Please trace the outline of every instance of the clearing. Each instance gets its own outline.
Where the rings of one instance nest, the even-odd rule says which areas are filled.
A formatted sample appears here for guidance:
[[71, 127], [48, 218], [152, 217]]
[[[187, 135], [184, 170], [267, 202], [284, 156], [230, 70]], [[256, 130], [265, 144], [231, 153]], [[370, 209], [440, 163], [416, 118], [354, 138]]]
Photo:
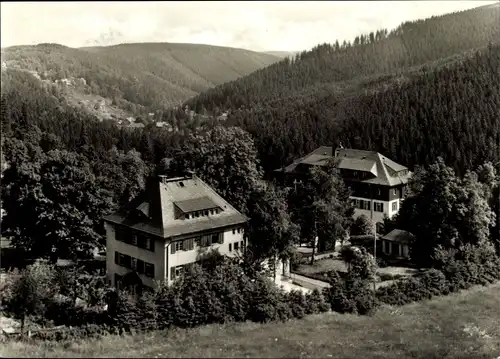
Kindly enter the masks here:
[[0, 356], [9, 357], [200, 357], [296, 357], [349, 358], [385, 358], [389, 359], [414, 358], [493, 359], [500, 356], [500, 283], [487, 287], [476, 287], [460, 293], [399, 307], [383, 307], [372, 317], [328, 313], [282, 323], [259, 324], [251, 323], [206, 326], [195, 329], [130, 335], [123, 337], [111, 335], [101, 339], [62, 343], [52, 342], [27, 343], [15, 342], [3, 343]]

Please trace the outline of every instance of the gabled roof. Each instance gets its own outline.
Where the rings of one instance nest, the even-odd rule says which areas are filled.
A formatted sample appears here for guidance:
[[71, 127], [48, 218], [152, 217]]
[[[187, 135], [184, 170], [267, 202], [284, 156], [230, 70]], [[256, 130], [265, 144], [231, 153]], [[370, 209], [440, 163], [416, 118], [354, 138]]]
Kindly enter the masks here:
[[360, 171], [369, 172], [376, 176], [377, 176], [377, 170], [376, 161], [369, 159], [346, 158], [342, 158], [339, 163], [338, 167], [341, 169], [346, 169]]
[[[375, 151], [370, 151], [340, 148], [334, 151], [332, 146], [322, 146], [305, 156], [296, 160], [291, 164], [283, 168], [275, 170], [275, 172], [293, 173], [297, 171], [299, 165], [326, 165], [329, 159], [336, 155], [339, 160], [338, 168], [348, 170], [369, 172], [373, 174], [372, 178], [360, 180], [360, 182], [388, 186], [395, 186], [401, 184], [406, 184], [411, 176], [411, 173], [408, 168], [399, 164]], [[406, 171], [406, 174], [401, 174], [402, 171]]]
[[407, 231], [398, 229], [395, 229], [390, 232], [384, 236], [383, 235], [382, 239], [393, 242], [405, 244], [412, 244], [415, 237], [413, 234]]
[[[108, 222], [125, 226], [165, 238], [169, 238], [233, 225], [244, 224], [248, 219], [238, 211], [219, 195], [208, 185], [195, 175], [173, 178], [168, 178], [164, 175], [148, 184], [148, 189], [134, 202], [132, 208], [148, 214], [144, 217], [134, 216], [132, 210], [129, 215], [118, 212], [104, 218]], [[189, 211], [195, 208], [208, 206], [222, 208], [219, 213], [187, 219], [179, 218], [178, 209]]]

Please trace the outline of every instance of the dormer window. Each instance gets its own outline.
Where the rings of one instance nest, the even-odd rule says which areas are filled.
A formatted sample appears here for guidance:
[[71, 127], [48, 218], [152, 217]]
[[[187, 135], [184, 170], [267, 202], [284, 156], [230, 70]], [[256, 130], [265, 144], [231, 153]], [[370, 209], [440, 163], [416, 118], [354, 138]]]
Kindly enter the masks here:
[[209, 197], [205, 196], [205, 197], [194, 198], [189, 200], [179, 201], [174, 203], [179, 212], [184, 213], [184, 218], [189, 219], [197, 218], [202, 217], [206, 217], [212, 214], [217, 214], [221, 210], [220, 206], [216, 203]]

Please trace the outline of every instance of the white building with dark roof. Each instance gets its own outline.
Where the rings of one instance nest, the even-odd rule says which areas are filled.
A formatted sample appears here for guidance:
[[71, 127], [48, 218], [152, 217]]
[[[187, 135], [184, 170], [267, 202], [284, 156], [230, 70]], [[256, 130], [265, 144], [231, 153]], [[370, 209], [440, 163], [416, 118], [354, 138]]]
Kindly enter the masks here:
[[224, 255], [235, 256], [246, 247], [243, 230], [248, 219], [193, 173], [182, 177], [170, 178], [160, 175], [158, 180], [149, 183], [144, 194], [132, 202], [128, 209], [105, 217], [107, 248], [107, 276], [109, 284], [116, 286], [125, 285], [154, 287], [156, 281], [165, 281], [169, 284], [182, 274], [184, 267], [198, 261], [201, 255], [214, 248]]
[[274, 171], [277, 178], [282, 180], [286, 185], [293, 186], [300, 182], [311, 166], [323, 166], [334, 157], [338, 159], [338, 167], [345, 182], [351, 191], [351, 198], [355, 207], [355, 218], [362, 215], [372, 219], [377, 225], [382, 224], [385, 216], [392, 218], [399, 211], [411, 173], [407, 167], [399, 164], [377, 152], [342, 148], [341, 146], [335, 149], [328, 146], [322, 146], [305, 156], [296, 160], [292, 164]]

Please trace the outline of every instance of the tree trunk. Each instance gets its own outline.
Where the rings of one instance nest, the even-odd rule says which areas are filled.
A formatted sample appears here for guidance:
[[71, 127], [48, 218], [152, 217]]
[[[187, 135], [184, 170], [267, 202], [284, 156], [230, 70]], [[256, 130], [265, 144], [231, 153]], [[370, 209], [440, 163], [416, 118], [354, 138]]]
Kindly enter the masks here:
[[273, 278], [275, 282], [276, 279], [276, 262], [277, 264], [276, 254], [274, 254], [274, 260], [273, 264], [274, 262], [273, 269]]
[[26, 311], [24, 310], [22, 314], [21, 321], [21, 326], [20, 331], [21, 329], [21, 336], [24, 336], [24, 332], [26, 317]]
[[312, 251], [310, 265], [313, 265], [314, 263], [315, 258], [316, 244], [316, 236], [315, 236], [312, 242]]

